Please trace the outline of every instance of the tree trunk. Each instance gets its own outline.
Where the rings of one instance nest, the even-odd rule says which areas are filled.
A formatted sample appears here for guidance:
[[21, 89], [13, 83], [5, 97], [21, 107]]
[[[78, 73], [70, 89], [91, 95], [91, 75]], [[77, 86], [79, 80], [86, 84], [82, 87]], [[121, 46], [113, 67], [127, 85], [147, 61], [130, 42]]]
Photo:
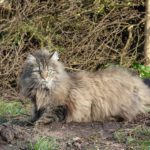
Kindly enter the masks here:
[[150, 66], [150, 0], [147, 0], [146, 3], [146, 18], [145, 33], [145, 53], [146, 61], [146, 65]]

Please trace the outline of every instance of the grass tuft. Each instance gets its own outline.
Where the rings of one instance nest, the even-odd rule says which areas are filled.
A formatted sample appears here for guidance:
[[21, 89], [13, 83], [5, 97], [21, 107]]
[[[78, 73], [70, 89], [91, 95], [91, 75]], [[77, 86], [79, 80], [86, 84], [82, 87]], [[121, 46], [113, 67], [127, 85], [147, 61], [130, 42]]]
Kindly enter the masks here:
[[14, 102], [16, 101], [10, 102], [9, 103], [2, 100], [0, 100], [0, 114], [1, 118], [3, 116], [17, 116], [21, 114], [24, 114], [26, 112], [24, 108], [22, 106], [20, 102]]
[[57, 139], [55, 139], [51, 137], [45, 138], [46, 137], [42, 137], [40, 138], [35, 142], [37, 143], [32, 144], [34, 143], [30, 143], [29, 146], [29, 150], [58, 150], [58, 144], [56, 140]]

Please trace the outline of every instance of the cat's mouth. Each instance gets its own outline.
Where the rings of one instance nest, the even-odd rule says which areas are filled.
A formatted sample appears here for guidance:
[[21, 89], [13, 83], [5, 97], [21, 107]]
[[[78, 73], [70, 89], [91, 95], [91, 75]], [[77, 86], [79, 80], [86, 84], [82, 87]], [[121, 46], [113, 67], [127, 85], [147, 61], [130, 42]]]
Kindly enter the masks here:
[[45, 86], [47, 87], [51, 87], [53, 82], [51, 81], [53, 80], [45, 80], [43, 79], [41, 83]]
[[42, 80], [43, 85], [44, 84], [47, 84], [48, 82], [48, 80]]

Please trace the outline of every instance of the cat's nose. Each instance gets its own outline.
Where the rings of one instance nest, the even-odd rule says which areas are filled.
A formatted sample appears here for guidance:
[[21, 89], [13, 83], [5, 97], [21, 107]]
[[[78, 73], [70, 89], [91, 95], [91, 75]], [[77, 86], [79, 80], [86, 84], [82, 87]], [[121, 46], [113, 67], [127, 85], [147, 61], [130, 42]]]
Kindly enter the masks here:
[[45, 72], [41, 72], [41, 77], [45, 80], [47, 80], [48, 76], [48, 72], [46, 70]]

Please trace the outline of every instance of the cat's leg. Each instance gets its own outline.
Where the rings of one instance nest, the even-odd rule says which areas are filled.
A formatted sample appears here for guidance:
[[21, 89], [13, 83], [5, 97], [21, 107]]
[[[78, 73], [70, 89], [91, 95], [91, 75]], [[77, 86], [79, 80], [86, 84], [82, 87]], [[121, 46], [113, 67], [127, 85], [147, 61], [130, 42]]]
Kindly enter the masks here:
[[84, 103], [86, 101], [83, 101], [83, 106], [80, 100], [80, 105], [78, 104], [76, 105], [75, 103], [75, 107], [73, 107], [69, 105], [68, 104], [68, 109], [66, 118], [66, 122], [90, 122], [92, 121], [91, 112], [91, 106], [90, 102]]
[[64, 120], [66, 115], [66, 110], [65, 106], [58, 106], [54, 108], [48, 107], [47, 106], [47, 110], [46, 108], [40, 118], [36, 121], [36, 125], [44, 125], [49, 124], [53, 122], [59, 122]]
[[44, 111], [44, 109], [42, 109], [38, 110], [36, 104], [37, 103], [33, 103], [32, 113], [31, 117], [27, 120], [27, 122], [29, 125], [33, 125], [42, 115]]
[[42, 114], [44, 109], [42, 109], [38, 110], [37, 105], [38, 104], [34, 101], [33, 102], [32, 116], [32, 121], [34, 122], [39, 119]]
[[55, 121], [55, 117], [54, 116], [50, 116], [46, 113], [42, 113], [44, 114], [35, 122], [36, 127], [37, 126], [49, 124]]
[[91, 116], [89, 112], [85, 113], [83, 111], [83, 115], [80, 110], [78, 113], [78, 111], [74, 111], [72, 114], [68, 113], [66, 118], [66, 122], [68, 123], [71, 122], [91, 122], [92, 121]]
[[64, 105], [59, 105], [61, 106], [58, 106], [53, 110], [53, 114], [55, 114], [57, 119], [55, 120], [61, 121], [65, 120], [67, 113], [67, 107]]
[[36, 103], [33, 103], [33, 107], [32, 111], [31, 122], [35, 122], [39, 117], [39, 114], [37, 108]]

